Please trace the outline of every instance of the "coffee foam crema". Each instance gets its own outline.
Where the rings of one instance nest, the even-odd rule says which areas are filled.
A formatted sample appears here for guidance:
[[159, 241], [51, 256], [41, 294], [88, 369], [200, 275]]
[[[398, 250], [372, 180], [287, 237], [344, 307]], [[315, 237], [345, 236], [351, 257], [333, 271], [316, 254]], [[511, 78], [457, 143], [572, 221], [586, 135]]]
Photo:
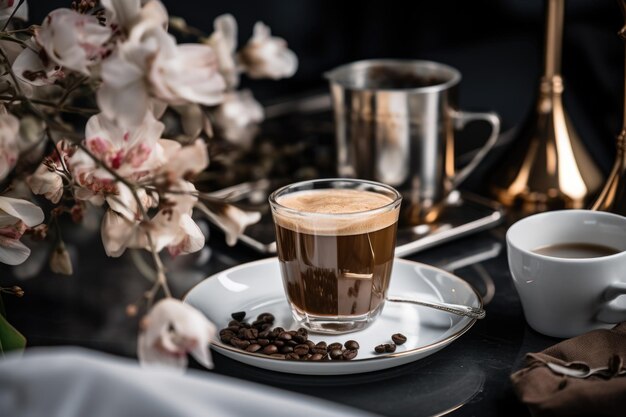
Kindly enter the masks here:
[[297, 232], [322, 235], [349, 235], [367, 233], [385, 228], [397, 221], [399, 210], [396, 208], [386, 212], [370, 214], [366, 212], [388, 205], [394, 201], [390, 197], [369, 191], [348, 189], [321, 189], [296, 192], [278, 197], [276, 201], [280, 205], [301, 213], [296, 214], [288, 213], [279, 209], [274, 212], [275, 222], [279, 225]]

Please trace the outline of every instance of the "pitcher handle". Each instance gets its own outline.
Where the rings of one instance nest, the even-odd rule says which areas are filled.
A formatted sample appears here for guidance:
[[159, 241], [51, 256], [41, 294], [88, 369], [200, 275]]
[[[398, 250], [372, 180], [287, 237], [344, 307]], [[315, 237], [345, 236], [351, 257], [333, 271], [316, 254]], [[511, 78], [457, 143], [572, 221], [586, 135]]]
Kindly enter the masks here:
[[621, 296], [626, 295], [626, 283], [622, 282], [614, 282], [604, 291], [603, 298], [605, 303], [597, 314], [597, 319], [602, 322], [611, 324], [615, 324], [626, 320], [626, 308], [616, 306], [610, 302]]
[[456, 188], [465, 180], [482, 161], [490, 150], [493, 148], [497, 141], [500, 130], [500, 119], [498, 115], [492, 112], [475, 112], [461, 111], [457, 110], [452, 115], [455, 129], [463, 129], [468, 122], [477, 121], [485, 121], [491, 124], [492, 129], [489, 137], [485, 143], [470, 162], [456, 174], [452, 179], [453, 188]]

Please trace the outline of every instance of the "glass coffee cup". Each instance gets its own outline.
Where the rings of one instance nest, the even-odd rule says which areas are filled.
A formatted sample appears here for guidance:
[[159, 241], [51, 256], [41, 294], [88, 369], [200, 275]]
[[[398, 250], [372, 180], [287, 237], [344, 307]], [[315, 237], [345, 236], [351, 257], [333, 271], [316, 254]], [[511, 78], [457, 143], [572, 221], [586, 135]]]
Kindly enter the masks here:
[[397, 225], [401, 200], [401, 194], [390, 186], [375, 182], [355, 179], [323, 179], [296, 183], [280, 188], [270, 195], [269, 199], [275, 225], [278, 257], [286, 295], [294, 317], [298, 324], [315, 332], [335, 334], [350, 332], [366, 328], [382, 312], [389, 285], [395, 250]]

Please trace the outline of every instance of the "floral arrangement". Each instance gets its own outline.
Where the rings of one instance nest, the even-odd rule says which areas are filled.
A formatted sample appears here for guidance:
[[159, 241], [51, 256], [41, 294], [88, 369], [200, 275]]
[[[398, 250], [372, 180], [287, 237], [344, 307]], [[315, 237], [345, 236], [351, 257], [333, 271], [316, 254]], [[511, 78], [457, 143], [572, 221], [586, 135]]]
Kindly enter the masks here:
[[[215, 19], [213, 33], [207, 36], [180, 18], [170, 17], [160, 0], [74, 0], [69, 7], [51, 11], [40, 25], [27, 25], [28, 7], [26, 0], [0, 0], [0, 225], [0, 263], [17, 266], [29, 257], [30, 248], [19, 240], [25, 234], [51, 244], [49, 266], [55, 273], [72, 274], [72, 264], [64, 243], [59, 218], [66, 215], [79, 224], [92, 207], [104, 208], [100, 229], [103, 246], [109, 256], [118, 257], [129, 248], [149, 250], [154, 263], [152, 287], [146, 292], [145, 305], [132, 305], [128, 310], [130, 315], [145, 307], [138, 340], [138, 356], [142, 364], [165, 364], [184, 369], [189, 352], [204, 366], [212, 367], [208, 346], [216, 329], [201, 313], [171, 297], [161, 256], [165, 249], [172, 257], [198, 251], [205, 245], [205, 237], [191, 215], [196, 208], [224, 230], [229, 244], [234, 244], [246, 226], [259, 220], [259, 213], [247, 212], [197, 190], [193, 180], [209, 165], [207, 141], [217, 129], [225, 139], [236, 141], [247, 134], [249, 128], [263, 119], [263, 109], [249, 91], [238, 91], [240, 77], [280, 79], [295, 74], [298, 60], [283, 39], [271, 36], [270, 29], [261, 22], [255, 23], [253, 37], [238, 51], [236, 20], [228, 14]], [[0, 349], [22, 344], [4, 318], [0, 315]], [[164, 139], [165, 122], [173, 118], [178, 122], [179, 132], [174, 139]], [[180, 44], [169, 31], [185, 36], [194, 36], [199, 42]], [[18, 286], [0, 288], [3, 293], [24, 294]]]

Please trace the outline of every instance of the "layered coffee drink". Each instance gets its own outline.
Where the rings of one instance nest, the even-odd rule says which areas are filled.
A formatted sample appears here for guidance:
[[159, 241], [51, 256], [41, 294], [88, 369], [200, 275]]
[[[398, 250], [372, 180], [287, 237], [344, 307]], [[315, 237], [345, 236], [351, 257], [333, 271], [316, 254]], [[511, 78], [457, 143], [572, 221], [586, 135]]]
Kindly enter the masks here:
[[351, 188], [321, 188], [285, 193], [276, 197], [273, 211], [276, 230], [278, 255], [286, 294], [297, 319], [312, 330], [331, 332], [349, 331], [364, 327], [380, 313], [387, 293], [394, 256], [399, 204], [399, 197], [393, 193]]

